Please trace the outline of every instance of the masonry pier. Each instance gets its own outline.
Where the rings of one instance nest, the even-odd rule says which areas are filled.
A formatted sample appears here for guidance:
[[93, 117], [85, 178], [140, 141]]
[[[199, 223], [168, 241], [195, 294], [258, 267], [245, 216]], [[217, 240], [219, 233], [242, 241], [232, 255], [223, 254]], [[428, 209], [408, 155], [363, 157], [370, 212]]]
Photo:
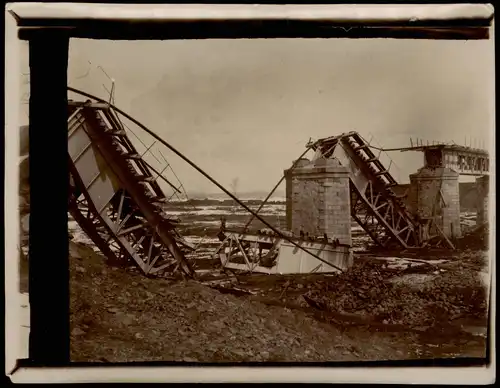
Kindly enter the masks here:
[[[408, 199], [411, 208], [414, 215], [423, 222], [423, 225], [427, 225], [429, 229], [436, 228], [441, 229], [447, 238], [461, 238], [460, 215], [459, 188], [459, 173], [447, 167], [433, 167], [425, 166], [416, 173], [410, 175], [410, 187]], [[428, 233], [431, 231], [427, 230], [423, 233]]]
[[322, 158], [315, 161], [310, 161], [306, 159], [299, 161], [294, 169], [285, 171], [287, 178], [287, 213], [288, 229], [298, 236], [302, 232], [310, 236], [319, 237], [326, 235], [330, 239], [337, 239], [341, 244], [352, 245], [351, 229], [349, 171], [336, 160]]

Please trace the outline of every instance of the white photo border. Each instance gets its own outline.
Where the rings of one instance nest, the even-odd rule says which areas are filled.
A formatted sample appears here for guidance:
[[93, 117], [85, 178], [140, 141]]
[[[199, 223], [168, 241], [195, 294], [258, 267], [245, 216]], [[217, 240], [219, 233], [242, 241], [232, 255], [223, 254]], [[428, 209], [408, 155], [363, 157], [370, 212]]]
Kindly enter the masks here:
[[[192, 367], [133, 367], [18, 368], [12, 375], [18, 358], [14, 349], [19, 333], [18, 323], [19, 319], [17, 295], [16, 291], [19, 279], [17, 246], [19, 239], [17, 228], [19, 223], [17, 187], [19, 178], [17, 168], [19, 141], [19, 64], [19, 48], [18, 29], [15, 18], [89, 18], [122, 20], [132, 18], [145, 21], [188, 20], [290, 19], [299, 20], [363, 21], [368, 19], [377, 21], [442, 20], [457, 18], [490, 18], [493, 14], [493, 6], [488, 4], [376, 5], [250, 5], [170, 4], [166, 5], [51, 3], [9, 3], [6, 8], [5, 18], [6, 30], [5, 95], [6, 129], [5, 156], [5, 222], [17, 227], [5, 227], [6, 323], [6, 372], [14, 383], [48, 382], [52, 383], [65, 382], [325, 382], [348, 383], [485, 384], [495, 381], [495, 350], [492, 351], [491, 365], [487, 367], [446, 368], [412, 367], [393, 368], [387, 367], [368, 368], [364, 367], [341, 368], [309, 367], [272, 368], [244, 367], [199, 367], [194, 374]], [[495, 247], [494, 231], [495, 198], [494, 185], [490, 185], [490, 254], [494, 259]], [[495, 262], [491, 259], [491, 302], [490, 315], [494, 329], [495, 309]], [[495, 144], [494, 118], [495, 98], [493, 86], [491, 101], [492, 119], [491, 144]], [[495, 334], [492, 329], [490, 340], [493, 347], [495, 342]], [[492, 162], [491, 175], [495, 178], [495, 166]], [[493, 25], [490, 39], [494, 40]]]

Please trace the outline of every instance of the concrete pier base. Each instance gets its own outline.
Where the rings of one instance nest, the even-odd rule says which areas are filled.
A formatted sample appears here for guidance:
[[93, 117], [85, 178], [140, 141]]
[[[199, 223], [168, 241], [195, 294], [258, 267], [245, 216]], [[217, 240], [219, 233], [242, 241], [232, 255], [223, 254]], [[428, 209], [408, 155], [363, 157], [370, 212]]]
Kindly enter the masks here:
[[460, 215], [459, 190], [459, 174], [450, 168], [440, 167], [436, 168], [422, 167], [417, 173], [410, 175], [410, 187], [408, 199], [411, 210], [419, 218], [424, 221], [433, 219], [435, 223], [443, 232], [448, 238], [461, 238]]

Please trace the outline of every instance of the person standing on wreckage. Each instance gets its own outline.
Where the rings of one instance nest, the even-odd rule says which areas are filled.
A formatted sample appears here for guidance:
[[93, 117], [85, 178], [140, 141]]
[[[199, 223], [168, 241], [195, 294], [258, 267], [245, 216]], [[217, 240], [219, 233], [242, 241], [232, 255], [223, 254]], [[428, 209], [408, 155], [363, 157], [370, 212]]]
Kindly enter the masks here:
[[226, 220], [224, 216], [221, 216], [220, 222], [221, 221], [220, 229], [217, 235], [220, 241], [224, 241], [225, 237], [224, 231], [225, 233], [226, 229]]

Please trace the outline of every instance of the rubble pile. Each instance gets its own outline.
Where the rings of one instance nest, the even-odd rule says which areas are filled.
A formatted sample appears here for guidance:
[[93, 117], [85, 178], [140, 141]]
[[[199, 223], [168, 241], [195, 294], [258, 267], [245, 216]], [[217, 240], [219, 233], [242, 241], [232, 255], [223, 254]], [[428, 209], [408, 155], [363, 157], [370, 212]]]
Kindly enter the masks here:
[[389, 324], [402, 324], [411, 327], [427, 327], [449, 323], [456, 319], [466, 317], [483, 318], [487, 315], [486, 289], [483, 285], [477, 271], [472, 270], [468, 267], [456, 264], [450, 269], [432, 272], [432, 279], [419, 283], [412, 287], [405, 283], [388, 281], [394, 276], [394, 272], [377, 269], [374, 264], [364, 265], [356, 265], [349, 270], [337, 276], [330, 282], [323, 282], [305, 294], [305, 299], [314, 307], [328, 311], [351, 314], [355, 313], [366, 317], [373, 321]]
[[333, 361], [390, 358], [402, 358], [402, 353], [390, 348], [359, 348], [354, 340], [341, 333], [336, 327], [317, 321], [303, 313], [275, 306], [269, 306], [222, 293], [192, 281], [173, 283], [160, 279], [151, 279], [122, 268], [109, 268], [91, 249], [71, 242], [73, 246], [70, 261], [70, 305], [71, 361], [96, 362], [164, 361], [234, 362], [243, 361]]

